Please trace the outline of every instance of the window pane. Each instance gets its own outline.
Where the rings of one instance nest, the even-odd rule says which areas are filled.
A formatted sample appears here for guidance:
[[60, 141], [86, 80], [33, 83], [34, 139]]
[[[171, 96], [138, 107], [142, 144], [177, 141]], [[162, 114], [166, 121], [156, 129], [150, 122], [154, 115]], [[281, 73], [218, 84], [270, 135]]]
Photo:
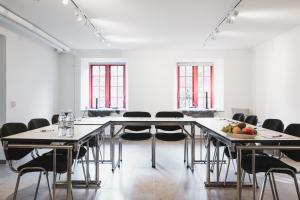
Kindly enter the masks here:
[[117, 77], [111, 77], [111, 86], [117, 86]]
[[185, 66], [180, 66], [179, 68], [180, 72], [180, 76], [185, 76]]
[[118, 87], [118, 95], [119, 99], [121, 97], [123, 97], [123, 87]]
[[123, 77], [123, 68], [125, 67], [121, 66], [118, 66], [118, 76]]
[[110, 107], [115, 108], [113, 107], [117, 107], [117, 98], [111, 98], [111, 103]]
[[104, 77], [105, 75], [105, 66], [100, 66], [100, 76]]
[[100, 99], [102, 100], [99, 102], [99, 107], [104, 108], [105, 106], [105, 100]]
[[118, 98], [118, 106], [119, 108], [123, 108], [123, 98]]
[[118, 66], [111, 66], [111, 76], [117, 76], [117, 71], [118, 73], [117, 69], [118, 71]]
[[93, 86], [99, 86], [99, 78], [97, 77], [93, 77], [93, 83], [92, 81]]
[[111, 98], [113, 98], [117, 97], [117, 87], [111, 87]]
[[205, 77], [204, 80], [204, 90], [208, 92], [210, 91], [210, 78], [209, 77]]
[[192, 66], [187, 66], [186, 69], [186, 76], [192, 76]]
[[185, 85], [185, 77], [180, 77], [180, 87], [183, 87], [184, 89]]
[[185, 88], [180, 88], [180, 92], [179, 90], [180, 94], [180, 97], [185, 97], [186, 95]]
[[192, 77], [186, 77], [186, 87], [192, 87]]
[[100, 72], [99, 71], [99, 66], [92, 66], [93, 74], [93, 76], [99, 76]]
[[100, 87], [99, 96], [105, 98], [105, 88], [104, 87]]
[[98, 97], [99, 97], [99, 87], [93, 87], [93, 96]]
[[99, 81], [99, 86], [105, 87], [105, 78], [103, 77], [101, 77]]
[[210, 66], [205, 66], [204, 69], [204, 76], [210, 76]]
[[200, 66], [198, 68], [198, 77], [202, 77], [203, 75], [203, 68], [204, 67]]
[[185, 107], [185, 98], [180, 98], [180, 107], [183, 108]]
[[123, 86], [123, 78], [124, 77], [120, 76], [118, 78], [118, 86]]

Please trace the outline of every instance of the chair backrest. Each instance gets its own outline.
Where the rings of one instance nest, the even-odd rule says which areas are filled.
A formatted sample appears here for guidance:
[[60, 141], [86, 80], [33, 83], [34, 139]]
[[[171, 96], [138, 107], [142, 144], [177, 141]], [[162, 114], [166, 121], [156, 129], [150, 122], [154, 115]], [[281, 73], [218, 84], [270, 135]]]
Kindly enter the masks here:
[[51, 119], [51, 123], [53, 124], [57, 124], [58, 122], [59, 114], [54, 114]]
[[[291, 124], [287, 126], [284, 132], [284, 133], [298, 137], [300, 137], [300, 124]], [[285, 155], [291, 159], [299, 162], [300, 160], [300, 150], [282, 150], [281, 152], [285, 154]], [[296, 145], [290, 143], [288, 144], [281, 144], [283, 145]], [[300, 144], [299, 143], [295, 144], [298, 146], [300, 146]]]
[[31, 119], [28, 124], [28, 129], [31, 130], [47, 126], [51, 125], [50, 124], [48, 120], [43, 118], [38, 118], [34, 119]]
[[128, 111], [130, 112], [125, 112], [123, 115], [123, 117], [151, 117], [151, 114], [149, 112], [137, 111]]
[[[125, 112], [123, 115], [123, 117], [143, 117], [150, 118], [151, 116], [152, 115], [148, 112], [138, 111], [128, 111], [130, 112]], [[149, 129], [150, 131], [151, 127], [152, 126], [133, 126], [132, 125], [124, 127], [124, 129], [132, 131], [141, 131]]]
[[232, 118], [234, 120], [240, 121], [243, 122], [245, 118], [245, 115], [242, 113], [235, 113]]
[[[183, 113], [175, 111], [159, 111], [161, 112], [157, 112], [156, 115], [157, 118], [182, 118], [184, 117]], [[166, 131], [173, 131], [179, 130], [183, 129], [179, 126], [172, 126], [166, 125], [168, 126], [159, 125], [161, 126], [156, 126], [155, 125], [156, 129], [160, 129]]]
[[275, 131], [282, 132], [283, 132], [284, 128], [284, 125], [282, 121], [278, 119], [266, 119], [263, 123], [262, 127], [268, 129]]
[[258, 119], [256, 115], [248, 115], [245, 120], [245, 124], [246, 123], [256, 126], [258, 121]]
[[[21, 123], [7, 123], [3, 125], [1, 129], [1, 139], [4, 137], [16, 134], [27, 131], [28, 130], [25, 124]], [[31, 152], [34, 149], [24, 148], [25, 149], [19, 148], [16, 149], [12, 148], [7, 148], [9, 149], [4, 149], [4, 153], [7, 160], [19, 160], [21, 159]], [[11, 144], [10, 142], [9, 144]]]

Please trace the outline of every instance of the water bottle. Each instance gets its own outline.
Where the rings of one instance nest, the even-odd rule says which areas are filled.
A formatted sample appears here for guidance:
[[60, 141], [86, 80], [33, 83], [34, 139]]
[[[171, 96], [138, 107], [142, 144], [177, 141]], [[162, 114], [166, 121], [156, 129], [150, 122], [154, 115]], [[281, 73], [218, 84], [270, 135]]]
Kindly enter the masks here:
[[66, 134], [65, 128], [65, 124], [66, 116], [64, 112], [62, 112], [59, 114], [58, 121], [58, 136], [65, 136]]
[[65, 120], [66, 133], [66, 137], [73, 137], [74, 135], [74, 125], [75, 117], [73, 113], [74, 112], [68, 112], [66, 117]]

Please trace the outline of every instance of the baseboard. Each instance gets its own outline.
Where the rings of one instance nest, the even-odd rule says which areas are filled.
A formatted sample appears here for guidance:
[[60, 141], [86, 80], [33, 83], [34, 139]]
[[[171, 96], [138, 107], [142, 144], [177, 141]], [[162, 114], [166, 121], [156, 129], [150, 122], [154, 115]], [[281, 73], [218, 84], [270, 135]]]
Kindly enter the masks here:
[[6, 160], [0, 160], [0, 164], [6, 164]]

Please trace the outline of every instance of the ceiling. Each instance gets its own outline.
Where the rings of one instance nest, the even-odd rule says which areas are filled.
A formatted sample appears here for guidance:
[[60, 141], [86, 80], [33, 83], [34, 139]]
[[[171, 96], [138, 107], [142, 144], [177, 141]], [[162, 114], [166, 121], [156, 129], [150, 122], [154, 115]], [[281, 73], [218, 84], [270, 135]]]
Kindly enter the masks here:
[[0, 0], [0, 3], [43, 29], [73, 49], [186, 49], [229, 49], [250, 48], [294, 27], [300, 24], [300, 0], [243, 0], [237, 8], [240, 13], [233, 25], [225, 23], [221, 28], [221, 33], [217, 35], [217, 39], [208, 41], [204, 48], [203, 43], [208, 34], [212, 31], [227, 13], [237, 2], [237, 0], [117, 0], [74, 0], [91, 19], [94, 24], [100, 29], [105, 38], [113, 44], [109, 47], [100, 42], [93, 32], [81, 22], [76, 21], [74, 14], [75, 10], [71, 5], [65, 6], [61, 3], [61, 0]]

